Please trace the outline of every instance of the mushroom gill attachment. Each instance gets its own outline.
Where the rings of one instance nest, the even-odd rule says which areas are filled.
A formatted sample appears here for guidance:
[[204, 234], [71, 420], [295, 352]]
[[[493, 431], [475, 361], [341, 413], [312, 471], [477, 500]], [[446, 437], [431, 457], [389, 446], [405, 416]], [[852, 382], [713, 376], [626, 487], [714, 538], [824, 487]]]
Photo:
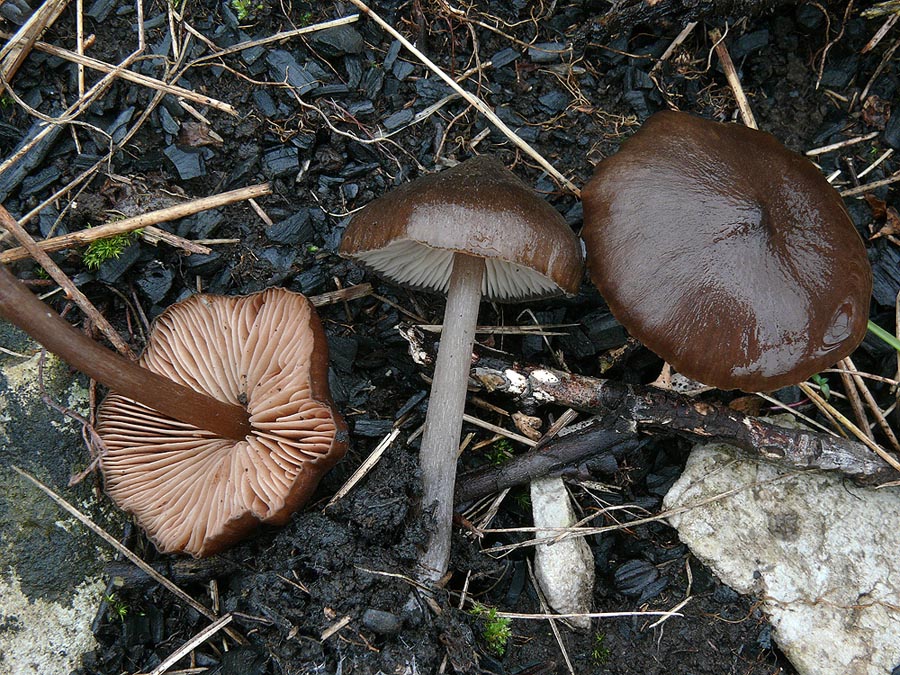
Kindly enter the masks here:
[[345, 454], [347, 439], [345, 423], [333, 407], [327, 383], [328, 360], [326, 338], [314, 309], [304, 296], [281, 289], [272, 289], [241, 298], [198, 294], [166, 310], [154, 324], [148, 346], [139, 362], [145, 368], [218, 399], [246, 405], [252, 430], [242, 441], [229, 440], [171, 418], [113, 392], [100, 405], [97, 429], [107, 448], [100, 461], [108, 494], [122, 509], [132, 514], [162, 552], [186, 552], [198, 557], [212, 555], [244, 538], [259, 522], [281, 525], [311, 497], [321, 477]]
[[707, 121], [684, 113], [667, 111], [655, 114], [610, 158], [602, 161], [582, 193], [584, 205], [584, 237], [590, 274], [618, 320], [643, 343], [685, 375], [718, 388], [751, 391], [772, 390], [801, 381], [850, 354], [865, 336], [873, 278], [863, 243], [838, 194], [810, 161], [784, 147], [772, 135], [737, 125]]

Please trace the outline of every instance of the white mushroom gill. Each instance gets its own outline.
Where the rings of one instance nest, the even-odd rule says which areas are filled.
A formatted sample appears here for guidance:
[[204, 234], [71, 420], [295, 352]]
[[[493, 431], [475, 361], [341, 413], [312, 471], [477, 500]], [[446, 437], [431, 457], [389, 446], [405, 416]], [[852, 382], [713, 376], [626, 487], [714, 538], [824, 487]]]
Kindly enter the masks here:
[[[357, 253], [355, 258], [376, 272], [401, 284], [417, 288], [425, 288], [447, 293], [449, 286], [454, 250], [432, 247], [410, 239], [392, 242], [383, 248]], [[501, 301], [516, 301], [559, 294], [561, 289], [548, 277], [532, 269], [514, 264], [499, 258], [485, 258], [485, 269], [482, 285], [481, 296]]]
[[315, 358], [317, 332], [311, 328], [312, 307], [304, 297], [275, 288], [250, 297], [196, 296], [170, 309], [156, 322], [150, 344], [140, 361], [144, 367], [188, 386], [229, 401], [246, 403], [253, 430], [244, 440], [233, 442], [175, 420], [113, 393], [102, 404], [98, 429], [108, 449], [101, 459], [108, 494], [124, 509], [136, 516], [140, 524], [163, 552], [183, 551], [200, 557], [221, 550], [260, 522], [283, 523], [313, 492], [319, 478], [343, 453], [343, 441], [334, 438], [343, 424], [325, 401], [315, 400], [310, 370]]

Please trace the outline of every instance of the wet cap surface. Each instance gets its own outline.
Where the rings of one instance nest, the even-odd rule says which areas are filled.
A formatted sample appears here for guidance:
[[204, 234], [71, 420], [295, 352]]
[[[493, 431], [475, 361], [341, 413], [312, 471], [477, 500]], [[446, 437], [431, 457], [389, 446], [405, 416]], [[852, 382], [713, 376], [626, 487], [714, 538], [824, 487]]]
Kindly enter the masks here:
[[602, 162], [583, 192], [586, 247], [590, 276], [627, 330], [686, 376], [723, 389], [772, 390], [801, 381], [850, 354], [865, 335], [873, 280], [864, 245], [837, 194], [811, 162], [785, 148], [769, 134], [734, 124], [721, 124], [669, 110], [655, 115], [612, 157]]
[[447, 292], [454, 253], [460, 252], [484, 258], [486, 267], [481, 295], [493, 300], [515, 301], [561, 294], [575, 295], [580, 284], [583, 265], [579, 241], [559, 213], [495, 159], [483, 156], [468, 160], [451, 169], [419, 178], [398, 188], [369, 204], [353, 218], [345, 234], [339, 251], [394, 282], [422, 289]]

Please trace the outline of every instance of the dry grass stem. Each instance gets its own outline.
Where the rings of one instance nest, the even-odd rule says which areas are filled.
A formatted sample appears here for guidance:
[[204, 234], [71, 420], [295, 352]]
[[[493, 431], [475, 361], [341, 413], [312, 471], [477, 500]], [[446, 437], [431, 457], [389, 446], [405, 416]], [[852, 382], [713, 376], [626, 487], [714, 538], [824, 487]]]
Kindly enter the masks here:
[[141, 239], [154, 246], [161, 242], [182, 250], [188, 253], [195, 253], [201, 255], [208, 255], [212, 251], [208, 247], [153, 226], [146, 226], [141, 233]]
[[310, 297], [308, 299], [314, 306], [319, 307], [362, 298], [372, 294], [373, 289], [370, 283], [366, 282], [344, 288]]
[[[554, 331], [553, 329], [574, 327], [579, 324], [547, 324], [542, 325], [500, 326], [490, 326], [492, 325], [478, 326], [475, 329], [476, 333], [481, 334], [510, 335], [523, 335], [556, 336], [567, 335], [567, 332]], [[417, 328], [430, 333], [440, 334], [442, 330], [442, 324], [417, 324]]]
[[873, 162], [867, 167], [856, 175], [858, 179], [863, 177], [872, 171], [891, 156], [894, 152], [894, 148], [890, 148], [883, 153]]
[[[185, 202], [137, 216], [111, 222], [95, 227], [44, 240], [36, 244], [43, 252], [51, 252], [88, 244], [96, 240], [179, 219], [207, 210], [246, 200], [271, 194], [272, 190], [270, 183], [263, 183]], [[0, 254], [0, 263], [8, 263], [28, 258], [30, 254], [26, 248], [21, 247], [8, 250]]]
[[885, 418], [885, 414], [878, 405], [861, 375], [850, 357], [846, 357], [841, 363], [850, 373], [854, 383], [859, 392], [876, 419], [876, 423], [882, 431], [895, 452], [900, 453], [900, 444], [893, 430], [887, 422]]
[[[566, 665], [570, 675], [577, 675], [572, 664], [564, 641], [556, 624], [557, 619], [573, 618], [578, 615], [569, 614], [565, 615], [553, 613], [535, 576], [531, 560], [526, 560], [527, 568], [529, 579], [536, 594], [543, 614], [539, 615], [543, 620], [548, 621]], [[499, 616], [506, 618], [503, 613], [497, 612]]]
[[870, 140], [878, 136], [882, 132], [876, 131], [863, 136], [859, 136], [809, 150], [804, 154], [807, 156], [816, 156], [830, 152], [839, 149], [850, 146]]
[[[7, 37], [7, 42], [0, 50], [0, 74], [6, 83], [12, 79], [19, 67], [27, 56], [40, 35], [55, 22], [68, 5], [68, 0], [46, 0], [29, 18], [14, 35]], [[5, 88], [0, 84], [0, 94]]]
[[520, 443], [530, 448], [537, 446], [536, 442], [526, 437], [507, 430], [501, 427], [464, 413], [463, 418], [464, 421], [479, 427], [493, 432], [518, 443]]
[[108, 321], [93, 305], [88, 299], [74, 284], [69, 278], [37, 244], [30, 235], [8, 212], [4, 207], [0, 206], [0, 224], [15, 237], [30, 254], [78, 306], [93, 323], [97, 326], [119, 353], [129, 358], [134, 358], [134, 353]]
[[[191, 100], [199, 104], [208, 106], [234, 116], [238, 116], [237, 110], [231, 105], [192, 91], [176, 85], [172, 85], [157, 79], [129, 70], [122, 64], [116, 66], [43, 42], [35, 42], [35, 49], [89, 68], [112, 75], [121, 79], [185, 99]], [[0, 32], [0, 37], [8, 37], [7, 33]]]
[[714, 43], [714, 48], [721, 64], [727, 80], [733, 92], [744, 124], [752, 129], [759, 129], [730, 55], [724, 41], [724, 37], [719, 30], [714, 28], [709, 33], [709, 37]]
[[[756, 395], [784, 412], [804, 421], [808, 425], [813, 428], [817, 429], [824, 433], [834, 436], [839, 436], [833, 430], [828, 428], [824, 425], [812, 418], [767, 394], [760, 392], [756, 392]], [[828, 418], [836, 427], [839, 426], [834, 419], [828, 416]]]
[[874, 190], [878, 188], [893, 184], [900, 181], [900, 170], [889, 176], [889, 177], [839, 192], [842, 197], [853, 197], [861, 195]]
[[802, 383], [798, 385], [803, 392], [807, 395], [820, 410], [826, 411], [837, 420], [859, 440], [882, 458], [886, 462], [899, 472], [900, 470], [900, 463], [894, 456], [887, 452], [872, 440], [855, 425], [820, 396], [807, 383]]
[[[99, 536], [124, 557], [134, 564], [155, 581], [165, 588], [187, 605], [213, 622], [221, 618], [201, 604], [168, 579], [163, 576], [76, 508], [46, 485], [27, 472], [14, 465], [10, 465], [12, 469], [21, 476], [27, 479], [54, 501], [59, 506], [73, 516], [86, 527]], [[228, 634], [240, 644], [247, 644], [246, 639], [231, 629], [227, 629]]]
[[225, 615], [198, 633], [165, 659], [152, 671], [147, 675], [162, 675], [166, 672], [181, 659], [201, 644], [212, 637], [230, 623], [234, 617], [230, 613]]
[[382, 457], [385, 451], [389, 448], [400, 433], [400, 429], [395, 427], [391, 432], [382, 439], [370, 454], [334, 495], [329, 501], [324, 508], [329, 508], [349, 493], [357, 483], [363, 479], [378, 463]]
[[385, 30], [449, 86], [480, 112], [515, 145], [536, 161], [544, 170], [569, 191], [576, 196], [580, 196], [580, 190], [541, 155], [506, 125], [484, 101], [466, 91], [453, 79], [419, 50], [403, 36], [360, 0], [349, 0], [353, 4]]
[[[865, 412], [860, 394], [855, 382], [849, 373], [841, 373], [840, 375], [846, 393], [855, 417], [856, 417], [858, 427], [874, 442], [874, 435], [869, 426], [869, 422]], [[849, 359], [845, 359], [841, 361], [841, 365], [848, 370], [850, 370], [848, 363]]]

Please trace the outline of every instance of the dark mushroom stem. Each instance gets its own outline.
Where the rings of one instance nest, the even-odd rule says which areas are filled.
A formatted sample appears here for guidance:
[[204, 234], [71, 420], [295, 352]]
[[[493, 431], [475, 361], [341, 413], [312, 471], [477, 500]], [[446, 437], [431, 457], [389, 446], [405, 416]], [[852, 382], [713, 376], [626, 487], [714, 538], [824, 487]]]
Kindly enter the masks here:
[[241, 440], [251, 431], [248, 412], [241, 406], [217, 400], [151, 372], [107, 349], [84, 335], [61, 318], [30, 292], [4, 266], [0, 265], [0, 316], [26, 332], [47, 349], [77, 369], [118, 393], [177, 420], [226, 438]]
[[423, 484], [423, 507], [428, 508], [434, 505], [434, 531], [420, 560], [425, 580], [436, 581], [444, 575], [449, 564], [456, 466], [478, 312], [485, 266], [482, 258], [455, 252], [440, 342], [420, 452], [420, 462]]

